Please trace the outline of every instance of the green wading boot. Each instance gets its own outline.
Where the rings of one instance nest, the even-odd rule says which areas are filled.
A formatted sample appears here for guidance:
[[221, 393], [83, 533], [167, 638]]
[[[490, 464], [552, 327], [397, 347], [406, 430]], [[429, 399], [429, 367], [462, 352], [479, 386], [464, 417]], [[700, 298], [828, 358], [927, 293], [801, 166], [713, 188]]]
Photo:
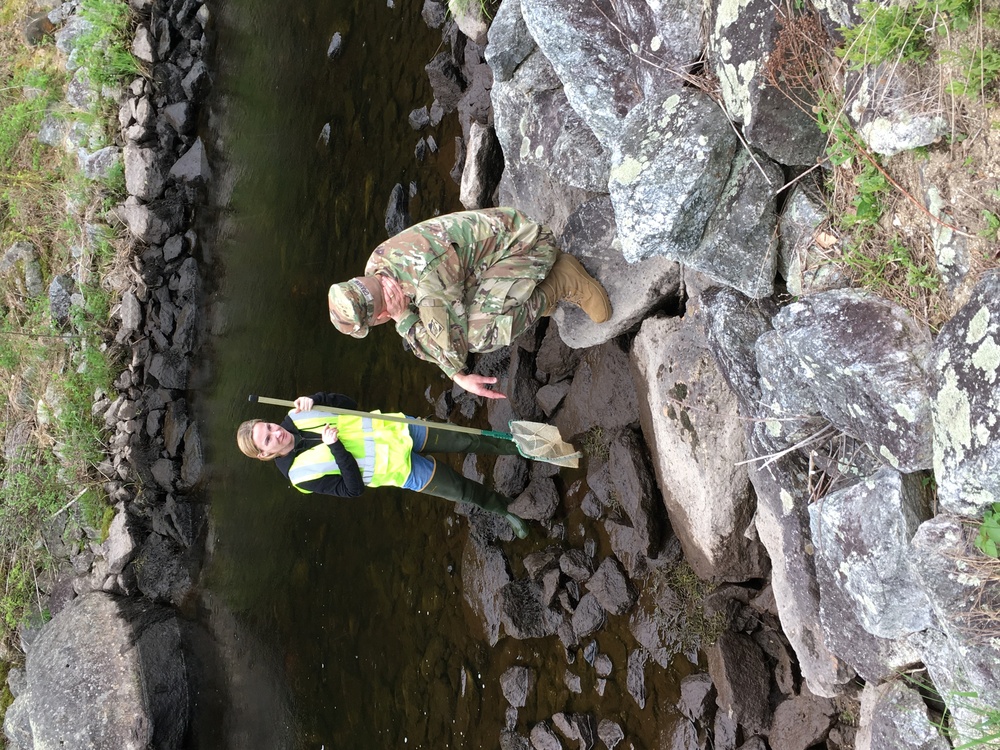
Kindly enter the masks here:
[[518, 538], [523, 539], [528, 536], [529, 530], [525, 521], [506, 509], [511, 499], [457, 473], [450, 467], [435, 460], [436, 467], [431, 480], [420, 492], [456, 502], [466, 502], [502, 516], [510, 525]]
[[432, 428], [427, 429], [427, 438], [425, 446], [417, 452], [424, 453], [441, 453], [515, 455], [519, 454], [518, 448], [512, 440]]

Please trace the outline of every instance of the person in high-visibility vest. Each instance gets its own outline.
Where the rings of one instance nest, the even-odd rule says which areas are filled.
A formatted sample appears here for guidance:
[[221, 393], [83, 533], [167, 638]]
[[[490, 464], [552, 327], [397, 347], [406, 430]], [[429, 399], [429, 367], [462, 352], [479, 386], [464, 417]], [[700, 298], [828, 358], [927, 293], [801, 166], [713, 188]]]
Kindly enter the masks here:
[[313, 409], [315, 405], [355, 410], [357, 403], [343, 394], [321, 392], [295, 399], [295, 406], [279, 425], [254, 419], [243, 422], [237, 430], [237, 442], [241, 451], [249, 457], [272, 462], [299, 492], [351, 497], [360, 496], [367, 487], [395, 486], [457, 502], [467, 502], [504, 517], [519, 538], [525, 538], [529, 532], [525, 521], [506, 509], [511, 499], [455, 472], [451, 467], [423, 454], [438, 452], [516, 454], [518, 449], [512, 441], [366, 417], [340, 415]]

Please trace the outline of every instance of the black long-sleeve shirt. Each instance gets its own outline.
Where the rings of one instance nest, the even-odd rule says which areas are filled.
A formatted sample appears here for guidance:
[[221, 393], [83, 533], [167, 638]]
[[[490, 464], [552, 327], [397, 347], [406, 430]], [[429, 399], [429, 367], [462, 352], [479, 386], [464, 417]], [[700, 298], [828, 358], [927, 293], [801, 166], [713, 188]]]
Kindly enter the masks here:
[[[298, 486], [310, 492], [341, 497], [356, 497], [361, 495], [366, 488], [355, 457], [347, 451], [340, 439], [328, 447], [340, 470], [340, 474], [328, 474], [319, 478], [300, 483]], [[316, 434], [299, 432], [290, 416], [286, 416], [280, 425], [295, 437], [294, 447], [287, 455], [277, 457], [273, 462], [287, 479], [293, 462], [302, 452], [322, 443], [322, 438]], [[357, 410], [357, 402], [343, 394], [320, 392], [310, 396], [316, 405]]]

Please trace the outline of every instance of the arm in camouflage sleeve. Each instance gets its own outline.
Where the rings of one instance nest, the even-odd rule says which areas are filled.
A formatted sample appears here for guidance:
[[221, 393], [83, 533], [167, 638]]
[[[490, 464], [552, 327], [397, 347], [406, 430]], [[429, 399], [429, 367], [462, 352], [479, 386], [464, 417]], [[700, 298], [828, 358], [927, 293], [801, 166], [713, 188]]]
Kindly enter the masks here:
[[423, 323], [416, 314], [410, 314], [397, 323], [397, 331], [419, 358], [437, 364], [450, 380], [457, 373], [462, 371], [465, 367], [468, 352], [467, 343], [463, 338], [452, 336], [451, 340], [452, 346], [447, 349], [441, 347], [432, 339]]

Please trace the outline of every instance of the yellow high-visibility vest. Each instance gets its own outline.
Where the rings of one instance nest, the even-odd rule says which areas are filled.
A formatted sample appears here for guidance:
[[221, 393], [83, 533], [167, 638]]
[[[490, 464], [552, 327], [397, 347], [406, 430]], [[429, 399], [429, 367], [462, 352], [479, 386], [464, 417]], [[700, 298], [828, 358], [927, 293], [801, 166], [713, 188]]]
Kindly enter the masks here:
[[[413, 444], [406, 424], [356, 416], [340, 415], [315, 410], [288, 414], [300, 432], [321, 435], [324, 427], [330, 425], [338, 429], [338, 439], [357, 461], [365, 485], [370, 487], [387, 486], [402, 487], [412, 470], [410, 457]], [[300, 484], [330, 474], [341, 474], [340, 468], [327, 445], [321, 443], [295, 456], [289, 471], [289, 479], [300, 492], [309, 493]]]

